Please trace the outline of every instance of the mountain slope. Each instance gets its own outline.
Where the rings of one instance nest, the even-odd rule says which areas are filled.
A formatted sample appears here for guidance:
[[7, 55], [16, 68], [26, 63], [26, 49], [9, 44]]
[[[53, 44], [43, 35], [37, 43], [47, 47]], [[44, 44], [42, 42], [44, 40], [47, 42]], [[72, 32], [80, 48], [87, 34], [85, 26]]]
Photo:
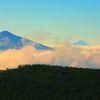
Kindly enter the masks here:
[[40, 44], [25, 38], [15, 35], [8, 31], [2, 31], [4, 32], [0, 32], [0, 50], [14, 49], [20, 49], [25, 46], [28, 45], [34, 46], [37, 50], [53, 50], [53, 48]]

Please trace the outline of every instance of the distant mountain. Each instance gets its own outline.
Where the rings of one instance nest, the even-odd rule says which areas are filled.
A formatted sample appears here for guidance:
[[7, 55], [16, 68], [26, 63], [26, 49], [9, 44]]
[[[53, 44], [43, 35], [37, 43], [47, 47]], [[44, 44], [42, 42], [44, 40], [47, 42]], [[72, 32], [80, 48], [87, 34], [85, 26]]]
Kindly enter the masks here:
[[19, 36], [15, 35], [12, 33], [8, 31], [2, 31], [4, 32], [0, 32], [0, 50], [14, 49], [20, 49], [25, 46], [28, 45], [34, 46], [37, 50], [55, 50], [53, 48], [46, 46], [36, 42], [30, 40]]
[[79, 40], [78, 42], [73, 43], [73, 45], [77, 45], [84, 46], [89, 46], [89, 44], [83, 40]]

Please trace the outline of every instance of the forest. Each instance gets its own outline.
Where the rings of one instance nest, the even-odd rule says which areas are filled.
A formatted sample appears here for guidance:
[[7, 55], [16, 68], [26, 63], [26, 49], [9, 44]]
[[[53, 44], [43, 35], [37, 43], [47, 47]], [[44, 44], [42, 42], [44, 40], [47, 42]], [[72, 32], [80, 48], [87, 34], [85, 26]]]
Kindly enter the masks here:
[[0, 71], [0, 100], [100, 100], [100, 69], [76, 68], [66, 66], [66, 67], [50, 65], [41, 65], [37, 64], [35, 65], [25, 65], [23, 66], [19, 65], [18, 68], [10, 69], [8, 69], [4, 71]]

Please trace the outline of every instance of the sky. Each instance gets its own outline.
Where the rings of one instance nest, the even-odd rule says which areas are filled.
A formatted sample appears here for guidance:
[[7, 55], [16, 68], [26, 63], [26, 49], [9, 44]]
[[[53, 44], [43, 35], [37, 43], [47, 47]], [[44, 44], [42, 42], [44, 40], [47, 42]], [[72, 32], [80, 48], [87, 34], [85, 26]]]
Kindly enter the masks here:
[[0, 31], [7, 30], [17, 35], [19, 35], [41, 43], [48, 44], [58, 43], [59, 44], [63, 43], [65, 41], [70, 41], [71, 43], [75, 42], [79, 40], [83, 40], [87, 42], [92, 45], [99, 45], [100, 47], [100, 0], [0, 0]]

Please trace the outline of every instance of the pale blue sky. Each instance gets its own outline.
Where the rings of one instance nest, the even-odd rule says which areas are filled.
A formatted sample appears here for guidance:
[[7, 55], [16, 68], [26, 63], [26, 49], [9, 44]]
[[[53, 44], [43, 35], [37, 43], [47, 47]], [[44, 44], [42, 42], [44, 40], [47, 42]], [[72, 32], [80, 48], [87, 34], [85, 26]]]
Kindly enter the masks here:
[[[79, 40], [84, 40], [88, 42], [89, 44], [94, 45], [100, 45], [100, 0], [0, 0], [0, 31], [7, 30], [8, 30], [17, 35], [25, 36], [26, 37], [38, 42], [48, 43], [50, 44], [54, 42], [52, 41], [61, 41], [58, 43], [60, 43], [68, 39], [69, 40], [72, 42], [75, 42]], [[39, 38], [43, 38], [41, 39], [39, 41]], [[44, 41], [41, 40], [45, 39], [44, 40]]]

